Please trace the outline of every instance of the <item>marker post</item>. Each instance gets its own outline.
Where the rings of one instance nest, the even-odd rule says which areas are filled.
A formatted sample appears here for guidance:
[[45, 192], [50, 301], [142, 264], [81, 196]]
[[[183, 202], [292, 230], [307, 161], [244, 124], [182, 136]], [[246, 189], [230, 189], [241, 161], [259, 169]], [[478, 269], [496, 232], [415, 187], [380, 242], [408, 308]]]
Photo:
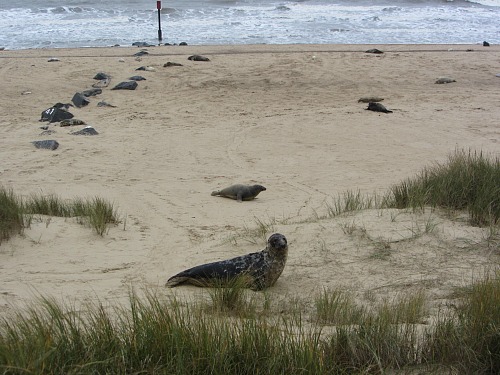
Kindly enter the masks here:
[[157, 1], [158, 19], [158, 35], [159, 45], [161, 44], [162, 38], [161, 21], [161, 1], [159, 0]]

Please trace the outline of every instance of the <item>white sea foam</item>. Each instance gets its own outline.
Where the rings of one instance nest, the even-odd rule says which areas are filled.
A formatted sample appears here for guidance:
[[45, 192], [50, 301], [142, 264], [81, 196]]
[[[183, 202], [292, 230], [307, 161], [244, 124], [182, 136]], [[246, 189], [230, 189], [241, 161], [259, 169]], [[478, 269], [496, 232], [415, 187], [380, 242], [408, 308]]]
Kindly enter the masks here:
[[[481, 43], [486, 40], [493, 44], [500, 44], [500, 0], [479, 0], [475, 1], [457, 0], [327, 0], [293, 1], [258, 0], [173, 0], [162, 2], [164, 8], [161, 13], [163, 41], [172, 43], [185, 41], [189, 44], [312, 43], [368, 43], [372, 44], [399, 43]], [[136, 41], [156, 42], [158, 26], [157, 21], [156, 0], [62, 0], [26, 0], [21, 7], [5, 0], [0, 0], [0, 46], [8, 49], [54, 47], [81, 47], [86, 46], [129, 45]]]

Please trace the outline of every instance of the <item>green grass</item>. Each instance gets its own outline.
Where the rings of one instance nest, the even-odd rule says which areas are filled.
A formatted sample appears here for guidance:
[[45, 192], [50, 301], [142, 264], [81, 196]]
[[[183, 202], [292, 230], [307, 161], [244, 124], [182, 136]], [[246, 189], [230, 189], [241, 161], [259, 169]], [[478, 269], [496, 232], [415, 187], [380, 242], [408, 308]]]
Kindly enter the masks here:
[[461, 373], [500, 374], [500, 271], [497, 270], [482, 280], [475, 283], [453, 311], [452, 314], [443, 314], [438, 321], [434, 330], [427, 338], [423, 346], [423, 361], [441, 363], [459, 369]]
[[0, 187], [0, 243], [4, 240], [8, 239], [12, 235], [20, 232], [25, 228], [29, 226], [34, 215], [41, 215], [61, 217], [77, 217], [79, 222], [87, 225], [92, 228], [101, 236], [105, 233], [110, 223], [116, 224], [118, 221], [116, 210], [112, 204], [98, 197], [84, 199], [78, 198], [71, 200], [63, 200], [59, 197], [53, 194], [45, 195], [32, 195], [24, 199], [17, 195], [11, 190]]
[[329, 300], [327, 309], [338, 325], [329, 330], [322, 324], [307, 324], [303, 317], [289, 316], [278, 311], [249, 319], [231, 315], [230, 317], [180, 304], [177, 300], [147, 293], [141, 298], [131, 292], [129, 306], [108, 306], [98, 303], [81, 306], [64, 305], [51, 299], [43, 299], [28, 309], [0, 321], [0, 372], [7, 374], [35, 373], [40, 374], [117, 374], [134, 373], [169, 374], [360, 374], [439, 367], [445, 369], [460, 369], [459, 373], [496, 374], [500, 369], [500, 318], [498, 308], [500, 304], [500, 282], [497, 274], [474, 284], [455, 309], [443, 315], [436, 326], [428, 325], [425, 331], [417, 329], [422, 319], [424, 295], [420, 293], [362, 310], [357, 319], [348, 318], [355, 304], [350, 296], [344, 292], [326, 290], [316, 298]]
[[426, 206], [440, 207], [452, 210], [465, 210], [469, 213], [471, 224], [480, 226], [498, 224], [500, 219], [500, 158], [488, 157], [481, 152], [456, 150], [454, 154], [450, 155], [447, 163], [437, 165], [423, 169], [416, 177], [408, 179], [391, 187], [392, 199], [391, 206], [398, 208], [405, 208], [409, 207], [416, 209]]
[[0, 188], [0, 245], [3, 240], [9, 239], [12, 234], [21, 232], [24, 227], [23, 213], [20, 209], [19, 202], [13, 191], [2, 188]]

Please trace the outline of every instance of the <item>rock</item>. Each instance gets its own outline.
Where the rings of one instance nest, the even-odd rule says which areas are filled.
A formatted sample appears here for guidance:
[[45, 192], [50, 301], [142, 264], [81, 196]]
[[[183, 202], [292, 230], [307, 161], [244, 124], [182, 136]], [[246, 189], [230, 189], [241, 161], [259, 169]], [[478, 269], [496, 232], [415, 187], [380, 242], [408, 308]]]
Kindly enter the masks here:
[[133, 55], [134, 56], [138, 57], [142, 56], [147, 55], [150, 53], [144, 50], [142, 50], [138, 52]]
[[48, 121], [49, 123], [58, 122], [59, 122], [66, 119], [70, 119], [74, 117], [71, 113], [61, 108], [58, 108], [54, 106], [52, 107], [47, 109], [42, 112], [40, 121]]
[[57, 141], [53, 140], [43, 140], [41, 141], [36, 141], [30, 142], [37, 148], [41, 148], [46, 149], [55, 150], [59, 147], [59, 143]]
[[136, 89], [138, 85], [136, 81], [125, 81], [120, 83], [111, 89], [112, 90], [134, 90]]
[[490, 46], [490, 43], [486, 42], [488, 41], [483, 41], [483, 46]]
[[129, 78], [130, 80], [135, 81], [140, 81], [145, 80], [147, 79], [141, 76], [133, 76]]
[[57, 58], [50, 58], [49, 57], [48, 62], [58, 62], [61, 61]]
[[181, 42], [180, 41], [179, 46], [187, 46], [188, 45], [187, 42]]
[[91, 126], [88, 126], [78, 131], [72, 132], [69, 134], [74, 135], [85, 135], [87, 136], [96, 135], [100, 134]]
[[80, 108], [85, 106], [89, 104], [91, 102], [81, 93], [77, 93], [79, 92], [75, 93], [72, 99], [73, 104], [77, 107]]
[[110, 79], [111, 77], [111, 76], [103, 72], [100, 72], [96, 74], [93, 78], [93, 79], [98, 80]]
[[102, 93], [102, 89], [98, 88], [95, 88], [91, 89], [85, 90], [81, 93], [86, 97], [95, 96]]

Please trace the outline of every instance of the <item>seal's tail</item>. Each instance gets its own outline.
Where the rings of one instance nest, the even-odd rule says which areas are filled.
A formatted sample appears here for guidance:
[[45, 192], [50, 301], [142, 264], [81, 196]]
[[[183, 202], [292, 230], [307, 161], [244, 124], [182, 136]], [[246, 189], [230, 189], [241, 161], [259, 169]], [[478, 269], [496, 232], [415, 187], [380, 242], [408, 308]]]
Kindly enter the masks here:
[[183, 277], [176, 276], [172, 277], [166, 282], [165, 286], [171, 288], [179, 285], [183, 283], [189, 279], [188, 277]]

